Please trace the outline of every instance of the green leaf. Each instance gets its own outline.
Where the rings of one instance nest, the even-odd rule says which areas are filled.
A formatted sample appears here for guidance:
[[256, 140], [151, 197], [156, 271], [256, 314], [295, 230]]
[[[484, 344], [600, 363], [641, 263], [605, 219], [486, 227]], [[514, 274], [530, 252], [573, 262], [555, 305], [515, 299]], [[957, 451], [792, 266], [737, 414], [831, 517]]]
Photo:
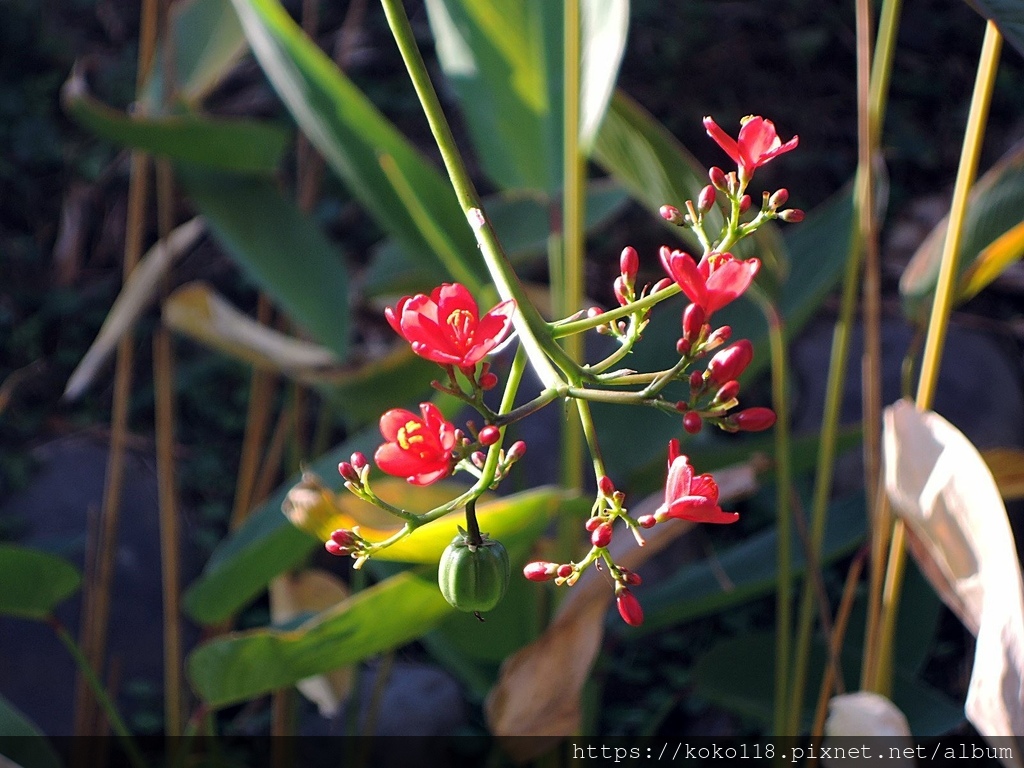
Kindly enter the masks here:
[[[698, 659], [693, 668], [693, 682], [697, 693], [711, 702], [770, 727], [773, 717], [774, 666], [764, 660], [774, 658], [774, 632], [754, 632], [722, 641]], [[964, 721], [963, 708], [945, 695], [904, 670], [898, 668], [895, 673], [892, 700], [907, 717], [911, 732], [918, 737], [938, 736], [949, 731]], [[849, 639], [840, 657], [848, 690], [855, 690], [859, 679], [860, 650]], [[821, 680], [826, 656], [824, 646], [817, 642], [812, 648], [809, 681]], [[816, 700], [818, 686], [812, 682], [804, 691], [805, 728], [809, 725], [809, 717]]]
[[[465, 284], [475, 293], [488, 282], [482, 260], [478, 256], [474, 237], [449, 184], [340, 71], [335, 65], [298, 27], [277, 0], [232, 0], [252, 49], [270, 81], [301, 128], [354, 195], [386, 231], [399, 242], [409, 258], [423, 262], [435, 276], [435, 283], [446, 276]], [[410, 210], [410, 195], [415, 204]]]
[[[670, 204], [682, 208], [687, 200], [697, 200], [701, 189], [708, 184], [707, 172], [697, 159], [658, 121], [622, 91], [616, 91], [595, 141], [594, 156], [599, 164], [623, 183], [633, 197], [661, 220], [658, 211], [663, 204]], [[741, 255], [757, 255], [766, 267], [764, 275], [770, 273], [778, 280], [784, 279], [787, 268], [786, 247], [774, 225], [765, 225], [749, 239], [740, 243], [733, 251]], [[700, 249], [700, 244], [691, 230], [666, 223], [668, 230], [692, 248]], [[715, 205], [705, 218], [708, 233], [718, 233], [723, 223], [723, 217], [719, 208]]]
[[[562, 187], [563, 105], [563, 5], [546, 0], [427, 0], [426, 4], [436, 43], [437, 55], [461, 105], [479, 159], [486, 173], [497, 185], [506, 189], [527, 189], [554, 194]], [[587, 148], [605, 112], [623, 54], [628, 23], [628, 0], [585, 0], [581, 4], [581, 145]]]
[[9, 701], [0, 694], [0, 764], [5, 764], [2, 758], [6, 758], [22, 768], [60, 768], [63, 764], [52, 744], [47, 740], [41, 730]]
[[[491, 196], [484, 201], [484, 208], [512, 264], [517, 268], [527, 265], [536, 257], [545, 254], [550, 230], [550, 206], [542, 196], [520, 191], [511, 191]], [[369, 295], [413, 293], [426, 291], [436, 284], [438, 278], [421, 264], [408, 261], [395, 241], [388, 240], [375, 250], [373, 261], [364, 276], [364, 291]], [[603, 179], [588, 184], [585, 218], [586, 233], [593, 233], [607, 224], [624, 209], [629, 199], [625, 191], [614, 179]]]
[[78, 570], [66, 560], [44, 552], [16, 545], [0, 543], [0, 614], [28, 619], [46, 620], [58, 605], [77, 591], [81, 580]]
[[[210, 706], [219, 707], [273, 690], [404, 644], [426, 633], [453, 610], [438, 590], [436, 566], [426, 566], [394, 575], [302, 624], [287, 630], [268, 628], [233, 634], [200, 647], [189, 657], [189, 675], [197, 692]], [[546, 525], [560, 500], [560, 492], [549, 487], [491, 501], [486, 526], [511, 550], [522, 554]], [[440, 555], [434, 531], [425, 533], [425, 557], [436, 560]], [[484, 635], [475, 629], [478, 642]]]
[[436, 576], [432, 569], [426, 568], [399, 574], [363, 591], [290, 630], [261, 629], [231, 634], [202, 645], [189, 656], [187, 665], [189, 677], [196, 692], [209, 707], [217, 708], [243, 701], [402, 645], [427, 632], [452, 610], [438, 590]]
[[[1019, 145], [999, 160], [975, 185], [969, 197], [958, 258], [960, 280], [958, 302], [966, 301], [995, 279], [1006, 267], [1024, 255], [1024, 177], [1024, 145]], [[939, 222], [919, 248], [901, 276], [900, 290], [907, 316], [918, 319], [929, 310], [937, 281], [949, 216]]]
[[[645, 619], [643, 625], [624, 634], [625, 639], [638, 639], [666, 627], [732, 608], [772, 592], [775, 587], [778, 566], [777, 557], [778, 540], [777, 531], [772, 528], [707, 559], [683, 567], [672, 576], [645, 590], [643, 597]], [[830, 511], [823, 546], [823, 564], [828, 564], [849, 553], [865, 538], [863, 498], [856, 498], [834, 505]], [[794, 534], [791, 546], [793, 571], [797, 576], [805, 571], [806, 565], [800, 540]]]
[[130, 116], [101, 103], [86, 92], [84, 80], [80, 74], [74, 72], [62, 91], [63, 104], [69, 115], [81, 125], [101, 138], [174, 160], [222, 170], [251, 174], [270, 174], [274, 172], [290, 140], [289, 132], [277, 126], [250, 120], [200, 117], [195, 115], [181, 115], [154, 117]]
[[[174, 96], [194, 106], [226, 75], [246, 50], [247, 46], [241, 26], [229, 0], [178, 0], [170, 8], [175, 88]], [[157, 49], [141, 100], [144, 110], [150, 114], [159, 114], [163, 108], [163, 54], [162, 43]]]
[[178, 167], [178, 178], [220, 242], [246, 272], [319, 342], [334, 351], [342, 361], [347, 355], [349, 318], [347, 304], [348, 292], [346, 271], [340, 254], [315, 223], [284, 197], [270, 179], [246, 178], [183, 165]]
[[1017, 50], [1019, 54], [1024, 55], [1024, 4], [1019, 0], [966, 0], [968, 4], [986, 18], [995, 21], [1001, 33], [1012, 46]]

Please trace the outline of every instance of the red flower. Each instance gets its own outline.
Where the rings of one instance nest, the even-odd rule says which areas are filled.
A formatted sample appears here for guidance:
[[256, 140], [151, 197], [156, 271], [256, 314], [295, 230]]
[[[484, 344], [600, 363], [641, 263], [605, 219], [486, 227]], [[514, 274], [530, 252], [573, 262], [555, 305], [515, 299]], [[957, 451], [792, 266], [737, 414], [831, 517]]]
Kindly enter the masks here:
[[741, 121], [741, 127], [737, 141], [732, 138], [709, 117], [704, 118], [703, 123], [709, 136], [714, 139], [738, 166], [740, 179], [745, 181], [751, 178], [756, 168], [765, 164], [777, 156], [796, 148], [798, 144], [798, 135], [783, 144], [777, 134], [773, 123], [758, 116], [750, 116]]
[[379, 447], [375, 454], [375, 460], [379, 468], [386, 473], [405, 478], [414, 485], [428, 485], [448, 475], [452, 465], [452, 450], [455, 445], [455, 427], [444, 419], [437, 407], [430, 403], [422, 403], [420, 407], [422, 418], [404, 409], [391, 409], [380, 418], [380, 431], [387, 442]]
[[665, 502], [655, 511], [654, 516], [658, 523], [670, 518], [675, 518], [706, 523], [732, 523], [739, 519], [738, 513], [724, 512], [718, 504], [719, 489], [710, 473], [696, 476], [687, 456], [679, 454], [679, 444], [676, 439], [669, 442], [669, 469], [665, 492]]
[[752, 282], [760, 267], [760, 261], [755, 258], [744, 260], [735, 258], [732, 254], [712, 252], [697, 263], [689, 254], [663, 246], [660, 252], [660, 258], [665, 269], [692, 302], [703, 309], [705, 322], [712, 314], [744, 293]]
[[474, 366], [504, 340], [510, 330], [516, 303], [511, 299], [500, 303], [480, 318], [477, 304], [465, 286], [455, 283], [441, 285], [433, 290], [430, 296], [422, 294], [403, 297], [394, 309], [387, 307], [385, 317], [396, 332], [410, 343], [414, 352], [420, 356], [443, 365], [453, 365], [465, 368]]

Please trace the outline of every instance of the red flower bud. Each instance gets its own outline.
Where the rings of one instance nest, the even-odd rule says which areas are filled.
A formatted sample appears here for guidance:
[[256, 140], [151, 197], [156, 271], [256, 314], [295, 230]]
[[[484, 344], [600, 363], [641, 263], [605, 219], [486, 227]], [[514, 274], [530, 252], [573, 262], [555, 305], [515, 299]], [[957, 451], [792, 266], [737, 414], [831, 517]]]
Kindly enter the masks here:
[[687, 412], [689, 410], [689, 406], [687, 402], [683, 401], [677, 401], [674, 407], [678, 412], [683, 413]]
[[762, 431], [768, 429], [774, 425], [777, 418], [775, 413], [771, 409], [763, 407], [752, 407], [738, 412], [731, 417], [732, 421], [739, 430], [751, 432]]
[[637, 251], [632, 246], [628, 246], [622, 250], [620, 257], [620, 273], [631, 283], [636, 279], [639, 266], [639, 259]]
[[607, 522], [603, 522], [592, 532], [591, 539], [593, 546], [601, 548], [608, 546], [611, 541], [613, 532], [611, 523]]
[[358, 472], [350, 462], [339, 462], [338, 469], [339, 473], [343, 479], [347, 482], [358, 484], [362, 482]]
[[804, 220], [805, 214], [803, 210], [799, 209], [787, 209], [782, 211], [778, 214], [778, 218], [787, 223], [798, 223]]
[[698, 338], [702, 330], [705, 318], [705, 311], [699, 304], [691, 303], [684, 310], [682, 314], [682, 327], [684, 334], [684, 338], [690, 339], [691, 343]]
[[527, 444], [521, 440], [515, 442], [509, 449], [506, 455], [508, 461], [511, 462], [522, 458], [527, 449]]
[[588, 309], [586, 314], [588, 318], [593, 318], [599, 316], [604, 313], [602, 308], [594, 306]]
[[690, 434], [695, 434], [699, 433], [702, 427], [702, 418], [696, 411], [689, 411], [684, 415], [683, 422], [683, 426], [685, 431]]
[[703, 214], [708, 212], [714, 204], [716, 197], [715, 188], [711, 185], [706, 185], [701, 191], [698, 197], [698, 211]]
[[592, 517], [587, 520], [585, 524], [585, 528], [588, 532], [592, 532], [604, 521], [599, 517]]
[[701, 391], [704, 387], [704, 381], [702, 373], [699, 371], [693, 371], [689, 378], [689, 384], [692, 395], [695, 395]]
[[672, 285], [674, 281], [669, 278], [662, 278], [655, 283], [650, 293], [656, 293]]
[[615, 297], [619, 304], [624, 306], [630, 302], [627, 293], [628, 285], [621, 274], [614, 280], [613, 290]]
[[736, 398], [739, 394], [740, 386], [739, 381], [733, 380], [727, 382], [719, 389], [714, 398], [714, 402], [721, 403], [727, 402]]
[[479, 381], [480, 388], [486, 391], [492, 389], [497, 385], [499, 380], [497, 375], [492, 372], [486, 372], [481, 375]]
[[709, 179], [714, 187], [722, 191], [728, 191], [728, 185], [725, 173], [718, 167], [714, 166], [709, 169]]
[[355, 536], [351, 531], [344, 529], [337, 529], [330, 534], [330, 540], [342, 547], [351, 547], [357, 540]]
[[722, 326], [711, 333], [708, 337], [704, 345], [705, 351], [709, 351], [718, 347], [728, 341], [732, 334], [732, 330], [730, 326]]
[[555, 577], [557, 570], [560, 567], [554, 563], [543, 561], [536, 561], [527, 564], [523, 570], [524, 575], [526, 579], [537, 582], [541, 582], [550, 580]]
[[670, 205], [664, 205], [660, 207], [659, 212], [662, 218], [668, 222], [677, 225], [681, 225], [684, 220], [682, 215], [678, 208]]
[[678, 339], [676, 343], [676, 351], [681, 356], [688, 354], [692, 347], [691, 339], [683, 337]]
[[741, 197], [739, 205], [739, 210], [741, 214], [746, 212], [750, 208], [751, 204], [751, 196], [746, 194]]
[[492, 425], [488, 425], [481, 429], [478, 436], [480, 443], [485, 446], [490, 446], [496, 443], [500, 439], [501, 435], [500, 429], [496, 426]]
[[656, 518], [652, 515], [643, 515], [637, 518], [637, 522], [639, 526], [645, 529], [649, 529], [653, 527], [657, 522]]
[[327, 552], [335, 556], [348, 556], [352, 551], [348, 548], [341, 546], [332, 540], [325, 541], [325, 548]]
[[789, 197], [788, 190], [784, 188], [778, 190], [773, 194], [771, 196], [769, 200], [769, 208], [775, 210], [786, 203]]
[[557, 575], [561, 578], [567, 578], [573, 574], [574, 570], [573, 565], [567, 564], [562, 564], [557, 567]]
[[749, 340], [743, 339], [719, 352], [710, 360], [707, 369], [710, 381], [718, 386], [727, 382], [738, 378], [743, 372], [753, 359], [753, 347]]
[[619, 570], [623, 582], [631, 586], [637, 586], [642, 584], [642, 579], [639, 574], [622, 567], [620, 567]]
[[643, 622], [643, 611], [639, 602], [628, 588], [623, 587], [616, 590], [617, 594], [616, 600], [619, 613], [623, 620], [630, 626], [640, 626]]
[[601, 493], [606, 496], [610, 496], [615, 493], [615, 486], [612, 480], [606, 476], [602, 476], [598, 482], [598, 487]]
[[476, 467], [482, 469], [485, 463], [486, 455], [481, 451], [476, 451], [471, 454], [471, 460]]

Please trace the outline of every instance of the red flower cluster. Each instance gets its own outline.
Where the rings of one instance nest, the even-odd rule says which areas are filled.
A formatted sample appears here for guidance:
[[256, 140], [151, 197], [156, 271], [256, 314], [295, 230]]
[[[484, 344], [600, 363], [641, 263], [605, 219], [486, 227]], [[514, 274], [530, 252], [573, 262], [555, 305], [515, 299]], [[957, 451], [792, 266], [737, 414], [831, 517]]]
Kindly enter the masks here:
[[783, 145], [772, 122], [759, 116], [749, 116], [741, 121], [741, 127], [737, 141], [732, 138], [709, 117], [704, 118], [703, 123], [709, 136], [723, 149], [738, 166], [739, 178], [743, 181], [748, 181], [756, 169], [778, 156], [797, 147], [799, 138], [795, 136]]
[[718, 486], [710, 474], [695, 475], [687, 456], [680, 454], [679, 440], [671, 440], [669, 444], [669, 468], [665, 491], [665, 502], [655, 512], [653, 517], [657, 523], [669, 518], [675, 518], [705, 523], [718, 523], [723, 524], [736, 522], [739, 518], [738, 513], [724, 512], [718, 504], [719, 492]]
[[732, 254], [712, 252], [696, 263], [690, 254], [663, 246], [660, 251], [660, 258], [665, 269], [692, 302], [702, 308], [704, 322], [716, 311], [734, 300], [747, 290], [760, 268], [760, 261], [755, 258], [744, 260], [735, 258]]
[[416, 485], [428, 485], [450, 474], [453, 461], [452, 452], [456, 442], [455, 427], [445, 419], [436, 406], [430, 403], [422, 403], [420, 407], [421, 417], [403, 409], [391, 409], [380, 418], [380, 431], [387, 442], [378, 448], [375, 454], [375, 460], [379, 468], [387, 474], [406, 478], [409, 483]]
[[385, 317], [396, 332], [409, 342], [417, 355], [442, 365], [451, 365], [467, 368], [473, 367], [505, 339], [510, 329], [515, 308], [514, 299], [499, 303], [481, 318], [478, 313], [478, 305], [466, 287], [458, 283], [441, 285], [433, 290], [430, 296], [423, 294], [403, 297], [394, 309], [387, 307]]

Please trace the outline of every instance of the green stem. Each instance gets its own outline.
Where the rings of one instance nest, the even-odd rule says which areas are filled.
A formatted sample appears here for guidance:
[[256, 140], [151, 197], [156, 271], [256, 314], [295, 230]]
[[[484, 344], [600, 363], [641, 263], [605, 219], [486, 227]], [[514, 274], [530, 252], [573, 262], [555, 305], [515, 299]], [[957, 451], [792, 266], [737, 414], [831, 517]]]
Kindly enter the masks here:
[[92, 666], [86, 658], [81, 648], [58, 619], [51, 616], [48, 623], [69, 652], [104, 713], [111, 727], [118, 738], [133, 768], [147, 768], [147, 764], [129, 730], [117, 710], [116, 706], [99, 680]]
[[594, 473], [597, 480], [606, 475], [605, 467], [598, 440], [595, 426], [589, 405], [585, 400], [577, 398], [576, 404], [585, 437], [591, 454]]
[[480, 198], [468, 174], [416, 43], [413, 32], [401, 0], [381, 0], [386, 17], [438, 147], [457, 198], [475, 235], [490, 275], [503, 299], [515, 299], [518, 307], [513, 322], [533, 366], [545, 387], [556, 387], [563, 382], [551, 361], [564, 371], [574, 372], [579, 369], [553, 339], [544, 320], [528, 298], [483, 211]]
[[774, 434], [775, 439], [777, 544], [777, 558], [778, 578], [776, 592], [776, 654], [775, 659], [774, 728], [776, 736], [795, 735], [785, 733], [790, 653], [792, 638], [792, 596], [791, 515], [792, 473], [787, 390], [787, 365], [783, 321], [777, 309], [764, 292], [754, 286], [751, 294], [761, 307], [768, 324], [771, 364], [772, 402], [777, 418]]
[[595, 316], [551, 326], [551, 335], [555, 338], [560, 338], [583, 332], [607, 323], [650, 308], [662, 301], [678, 294], [681, 290], [680, 286], [674, 283], [667, 287], [635, 301], [615, 308]]

